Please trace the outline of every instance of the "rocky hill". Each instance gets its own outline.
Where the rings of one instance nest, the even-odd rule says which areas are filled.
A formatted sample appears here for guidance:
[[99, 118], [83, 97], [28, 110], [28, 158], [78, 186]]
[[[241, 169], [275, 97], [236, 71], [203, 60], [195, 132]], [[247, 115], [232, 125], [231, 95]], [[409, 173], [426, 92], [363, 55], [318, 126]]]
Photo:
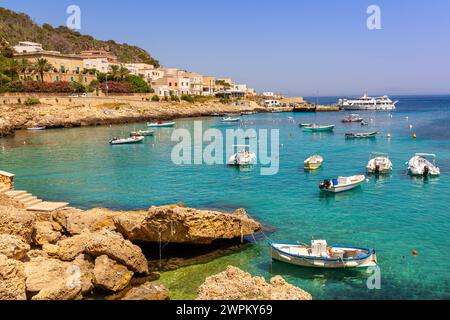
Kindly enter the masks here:
[[118, 56], [119, 60], [125, 63], [148, 63], [159, 67], [159, 62], [155, 59], [145, 50], [136, 46], [125, 44], [119, 44], [112, 40], [104, 41], [98, 40], [88, 35], [83, 35], [78, 32], [73, 31], [64, 26], [54, 27], [48, 24], [38, 25], [27, 15], [22, 13], [17, 13], [7, 9], [0, 7], [0, 43], [12, 46], [16, 44], [20, 41], [29, 41], [42, 43], [45, 50], [55, 50], [64, 53], [78, 53], [83, 50], [98, 49], [103, 49], [109, 51]]

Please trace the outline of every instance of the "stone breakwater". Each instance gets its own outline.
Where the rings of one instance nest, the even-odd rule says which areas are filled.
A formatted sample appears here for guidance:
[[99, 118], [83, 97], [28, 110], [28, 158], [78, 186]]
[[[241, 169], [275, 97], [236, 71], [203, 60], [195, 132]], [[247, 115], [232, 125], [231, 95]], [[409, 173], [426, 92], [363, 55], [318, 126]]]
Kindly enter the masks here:
[[[72, 300], [81, 299], [96, 294], [108, 299], [143, 300], [167, 300], [170, 296], [168, 289], [158, 282], [153, 282], [160, 277], [149, 270], [149, 263], [140, 246], [144, 243], [178, 243], [200, 245], [209, 245], [218, 240], [239, 239], [246, 235], [253, 234], [261, 229], [261, 224], [249, 217], [243, 208], [231, 214], [220, 212], [187, 208], [178, 205], [153, 207], [147, 211], [117, 212], [105, 209], [96, 209], [85, 211], [71, 208], [59, 210], [50, 213], [28, 212], [0, 194], [0, 300]], [[217, 296], [214, 292], [208, 295], [208, 288], [202, 287], [199, 299], [207, 299]], [[262, 291], [266, 290], [260, 281], [254, 285], [263, 287]], [[261, 295], [269, 300], [271, 296]]]
[[48, 128], [57, 128], [87, 126], [115, 124], [157, 120], [166, 120], [178, 118], [202, 116], [218, 113], [232, 113], [260, 109], [256, 103], [250, 101], [244, 106], [226, 105], [214, 100], [203, 102], [189, 103], [184, 101], [180, 102], [152, 102], [126, 98], [72, 98], [64, 97], [40, 98], [41, 104], [30, 106], [25, 106], [17, 101], [23, 102], [25, 98], [0, 98], [4, 100], [0, 105], [0, 136], [5, 136], [13, 134], [15, 130], [25, 129], [39, 124]]

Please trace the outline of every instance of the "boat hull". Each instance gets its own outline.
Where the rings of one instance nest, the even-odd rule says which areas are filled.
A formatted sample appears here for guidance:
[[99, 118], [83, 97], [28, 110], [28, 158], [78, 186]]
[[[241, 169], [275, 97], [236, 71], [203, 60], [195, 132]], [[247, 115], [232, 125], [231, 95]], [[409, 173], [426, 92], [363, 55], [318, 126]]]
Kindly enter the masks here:
[[346, 259], [344, 258], [338, 259], [311, 257], [302, 256], [288, 253], [276, 248], [274, 244], [270, 244], [271, 259], [286, 263], [302, 267], [314, 268], [337, 269], [360, 268], [369, 267], [373, 267], [377, 265], [377, 258], [376, 254], [374, 250], [369, 249], [357, 248], [363, 250], [367, 250], [367, 254], [360, 258]]
[[334, 130], [335, 126], [326, 126], [324, 127], [303, 127], [303, 131], [306, 132], [332, 132]]
[[176, 123], [175, 122], [172, 122], [168, 123], [164, 123], [160, 124], [156, 123], [149, 123], [148, 122], [147, 127], [162, 128], [172, 127], [175, 126]]

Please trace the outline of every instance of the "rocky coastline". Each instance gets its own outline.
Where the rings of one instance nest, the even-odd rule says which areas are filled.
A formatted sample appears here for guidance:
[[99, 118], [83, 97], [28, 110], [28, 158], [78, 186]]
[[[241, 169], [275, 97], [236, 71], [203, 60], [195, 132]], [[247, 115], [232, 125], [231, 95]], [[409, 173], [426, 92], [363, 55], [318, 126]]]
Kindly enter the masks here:
[[[186, 208], [182, 205], [161, 206], [139, 211], [114, 211], [106, 209], [95, 209], [84, 211], [73, 208], [66, 208], [47, 213], [27, 211], [3, 195], [0, 196], [0, 300], [71, 300], [90, 299], [129, 300], [170, 300], [170, 290], [158, 281], [162, 261], [154, 257], [159, 255], [163, 257], [158, 249], [165, 245], [198, 246], [212, 249], [206, 256], [220, 246], [224, 252], [242, 247], [246, 236], [251, 235], [262, 229], [261, 224], [253, 219], [242, 208], [232, 213]], [[214, 299], [214, 293], [204, 294], [209, 290], [204, 288], [199, 291], [199, 299]], [[260, 281], [255, 285], [262, 286], [264, 292], [266, 286]], [[172, 262], [172, 269], [178, 266]], [[265, 295], [267, 299], [275, 298]]]

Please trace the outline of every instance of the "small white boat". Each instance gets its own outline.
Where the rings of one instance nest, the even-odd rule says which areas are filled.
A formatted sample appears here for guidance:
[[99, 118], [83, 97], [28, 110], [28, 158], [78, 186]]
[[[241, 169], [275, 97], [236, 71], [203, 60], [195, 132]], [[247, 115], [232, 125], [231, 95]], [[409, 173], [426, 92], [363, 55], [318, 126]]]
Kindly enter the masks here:
[[386, 174], [391, 172], [393, 168], [393, 166], [388, 154], [384, 153], [376, 152], [372, 152], [369, 161], [367, 165], [367, 172], [370, 174]]
[[272, 259], [291, 264], [304, 267], [337, 269], [340, 268], [354, 268], [371, 267], [377, 265], [377, 256], [375, 250], [357, 247], [347, 246], [328, 246], [326, 240], [313, 240], [310, 247], [306, 244], [292, 243], [270, 243], [271, 255]]
[[223, 118], [222, 121], [222, 122], [227, 123], [234, 123], [239, 122], [242, 120], [239, 118], [225, 117], [227, 118]]
[[145, 138], [142, 136], [132, 136], [134, 137], [126, 138], [121, 138], [123, 139], [117, 138], [113, 138], [110, 142], [111, 145], [117, 145], [128, 144], [132, 144], [141, 143]]
[[322, 183], [319, 186], [320, 189], [325, 192], [337, 193], [346, 191], [351, 190], [361, 185], [367, 178], [363, 175], [354, 175], [356, 176], [344, 177], [340, 177], [333, 179], [327, 179]]
[[[425, 176], [423, 177], [432, 176], [440, 176], [440, 169], [436, 165], [436, 154], [417, 153], [413, 158], [411, 158], [407, 164], [408, 166], [408, 170], [411, 175], [418, 176]], [[431, 158], [431, 161], [427, 159], [427, 158]]]
[[322, 165], [324, 161], [324, 159], [322, 156], [318, 155], [313, 155], [304, 161], [304, 169], [307, 170], [315, 170], [319, 169]]
[[147, 127], [172, 127], [176, 125], [176, 122], [159, 122], [155, 123], [147, 123]]
[[243, 145], [237, 145], [233, 147], [242, 147], [243, 149], [230, 157], [227, 163], [230, 166], [250, 166], [256, 164], [257, 158], [255, 153], [249, 151], [249, 146]]
[[346, 117], [341, 121], [344, 123], [362, 122], [365, 120], [357, 114], [350, 114], [352, 115]]
[[42, 127], [37, 125], [36, 126], [29, 128], [26, 129], [29, 131], [41, 131], [46, 129], [46, 127]]

